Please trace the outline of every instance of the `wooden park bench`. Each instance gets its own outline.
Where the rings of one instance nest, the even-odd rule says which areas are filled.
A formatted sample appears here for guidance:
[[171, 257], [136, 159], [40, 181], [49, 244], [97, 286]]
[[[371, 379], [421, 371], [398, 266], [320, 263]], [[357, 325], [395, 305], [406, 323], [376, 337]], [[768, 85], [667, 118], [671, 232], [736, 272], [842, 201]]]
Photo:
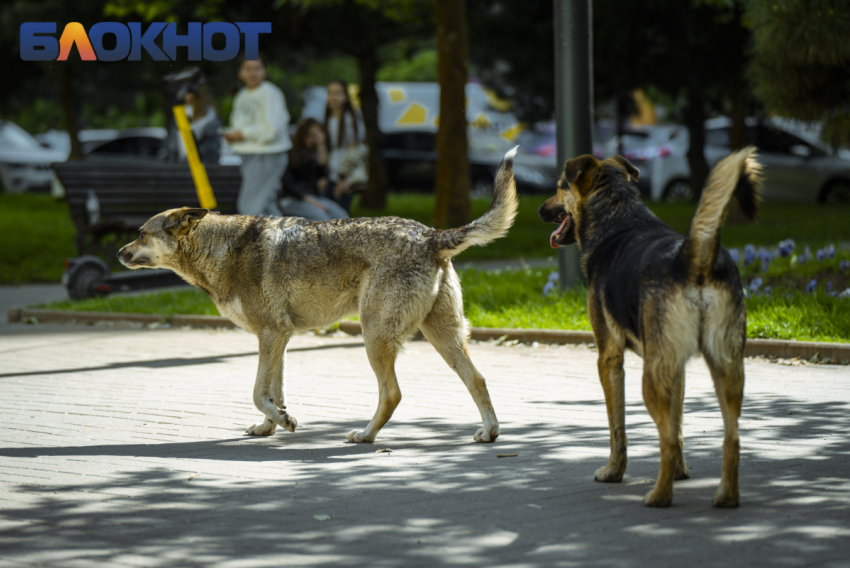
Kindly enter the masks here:
[[[180, 164], [157, 162], [146, 163], [134, 162], [73, 161], [53, 164], [53, 168], [64, 188], [71, 218], [76, 228], [75, 244], [79, 255], [95, 255], [105, 260], [110, 267], [115, 267], [117, 251], [125, 244], [137, 238], [139, 227], [151, 217], [166, 210], [185, 206], [197, 207], [199, 202], [189, 167], [186, 163]], [[207, 173], [218, 205], [215, 209], [224, 214], [235, 213], [241, 178], [238, 166], [206, 166]]]

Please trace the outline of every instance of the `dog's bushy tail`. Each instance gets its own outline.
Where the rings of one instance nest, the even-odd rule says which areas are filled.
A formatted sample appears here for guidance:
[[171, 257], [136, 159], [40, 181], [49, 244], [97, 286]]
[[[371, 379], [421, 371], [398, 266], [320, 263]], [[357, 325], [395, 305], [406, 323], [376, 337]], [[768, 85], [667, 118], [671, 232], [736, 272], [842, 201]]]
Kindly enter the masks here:
[[758, 217], [760, 199], [759, 195], [761, 166], [756, 160], [756, 150], [751, 146], [730, 155], [715, 166], [706, 183], [680, 253], [689, 266], [691, 275], [701, 281], [715, 264], [720, 244], [720, 228], [733, 193], [737, 199], [744, 213], [749, 219], [754, 220]]
[[517, 192], [513, 172], [513, 161], [518, 147], [515, 147], [506, 154], [501, 163], [495, 177], [493, 200], [490, 207], [481, 217], [462, 227], [437, 232], [433, 238], [437, 251], [437, 256], [445, 259], [450, 258], [472, 246], [486, 244], [505, 235], [510, 228], [517, 212], [518, 206]]

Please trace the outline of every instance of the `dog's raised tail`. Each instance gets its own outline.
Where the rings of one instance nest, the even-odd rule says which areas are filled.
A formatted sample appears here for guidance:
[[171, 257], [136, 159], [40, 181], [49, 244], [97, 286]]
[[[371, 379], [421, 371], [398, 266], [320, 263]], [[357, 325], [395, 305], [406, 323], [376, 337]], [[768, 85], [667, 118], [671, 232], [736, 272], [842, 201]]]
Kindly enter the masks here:
[[495, 176], [493, 200], [488, 210], [479, 218], [461, 227], [437, 232], [434, 238], [437, 256], [445, 259], [450, 258], [472, 246], [486, 244], [505, 235], [510, 228], [517, 212], [518, 206], [517, 192], [513, 172], [513, 161], [518, 147], [514, 147], [504, 157]]
[[756, 150], [752, 146], [732, 154], [718, 163], [711, 172], [704, 188], [696, 211], [681, 250], [681, 254], [691, 268], [691, 274], [699, 280], [709, 272], [716, 260], [720, 244], [720, 228], [726, 213], [731, 197], [735, 195], [744, 213], [749, 219], [754, 220], [758, 217], [760, 199], [759, 195], [761, 166], [756, 160]]

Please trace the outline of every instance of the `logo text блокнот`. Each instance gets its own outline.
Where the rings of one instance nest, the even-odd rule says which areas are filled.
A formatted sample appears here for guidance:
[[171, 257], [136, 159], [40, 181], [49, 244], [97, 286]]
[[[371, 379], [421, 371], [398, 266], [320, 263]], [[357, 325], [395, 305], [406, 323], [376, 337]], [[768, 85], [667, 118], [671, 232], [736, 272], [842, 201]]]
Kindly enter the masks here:
[[[177, 47], [187, 47], [189, 61], [228, 61], [236, 58], [240, 51], [242, 34], [245, 38], [245, 59], [256, 60], [259, 54], [259, 34], [271, 33], [271, 22], [215, 22], [207, 23], [189, 22], [187, 34], [178, 34], [176, 23], [153, 22], [143, 31], [141, 23], [100, 22], [92, 25], [87, 33], [81, 22], [71, 22], [66, 25], [58, 40], [55, 36], [58, 25], [54, 22], [27, 22], [20, 25], [20, 54], [24, 61], [66, 61], [75, 44], [81, 59], [85, 61], [140, 61], [143, 50], [155, 61], [177, 61]], [[217, 49], [213, 47], [212, 40], [217, 33], [224, 37], [224, 46]], [[115, 37], [114, 47], [104, 48], [104, 38], [107, 34]], [[162, 48], [154, 42], [161, 35]]]

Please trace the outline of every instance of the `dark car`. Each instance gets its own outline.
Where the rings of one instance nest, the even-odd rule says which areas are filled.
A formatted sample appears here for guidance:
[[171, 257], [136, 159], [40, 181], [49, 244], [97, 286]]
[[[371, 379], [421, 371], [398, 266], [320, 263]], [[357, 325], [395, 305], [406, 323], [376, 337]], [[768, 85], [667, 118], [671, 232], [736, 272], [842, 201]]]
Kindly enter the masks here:
[[[395, 190], [406, 191], [433, 191], [436, 177], [437, 152], [436, 147], [436, 132], [412, 130], [391, 133], [384, 136], [381, 153], [386, 165], [389, 185]], [[504, 155], [514, 144], [495, 134], [473, 131], [468, 136], [468, 154], [472, 196], [489, 196], [492, 192], [494, 176]], [[556, 166], [552, 159], [519, 151], [514, 164], [514, 173], [518, 191], [526, 193], [550, 193], [557, 183]]]

